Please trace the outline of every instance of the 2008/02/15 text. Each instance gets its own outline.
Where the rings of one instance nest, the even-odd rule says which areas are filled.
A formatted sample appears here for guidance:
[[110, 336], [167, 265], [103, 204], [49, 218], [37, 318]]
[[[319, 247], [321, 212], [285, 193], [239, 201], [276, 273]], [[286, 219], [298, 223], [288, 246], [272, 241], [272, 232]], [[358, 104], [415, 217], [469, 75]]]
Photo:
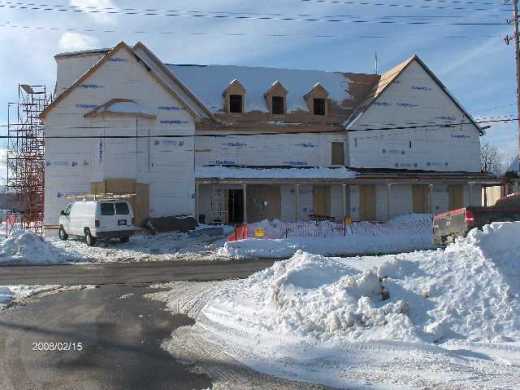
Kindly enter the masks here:
[[47, 351], [55, 352], [53, 351], [62, 352], [68, 352], [70, 351], [75, 352], [80, 352], [84, 350], [84, 346], [82, 342], [32, 342], [32, 350], [40, 352], [49, 352]]

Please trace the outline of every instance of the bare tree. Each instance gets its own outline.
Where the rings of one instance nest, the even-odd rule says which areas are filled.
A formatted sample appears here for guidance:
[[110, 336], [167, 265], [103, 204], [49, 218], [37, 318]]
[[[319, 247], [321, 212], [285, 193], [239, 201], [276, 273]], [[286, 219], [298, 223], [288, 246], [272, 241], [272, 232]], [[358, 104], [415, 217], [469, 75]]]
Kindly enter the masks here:
[[481, 144], [481, 171], [485, 173], [489, 173], [497, 175], [501, 173], [503, 166], [501, 157], [496, 147], [488, 143]]

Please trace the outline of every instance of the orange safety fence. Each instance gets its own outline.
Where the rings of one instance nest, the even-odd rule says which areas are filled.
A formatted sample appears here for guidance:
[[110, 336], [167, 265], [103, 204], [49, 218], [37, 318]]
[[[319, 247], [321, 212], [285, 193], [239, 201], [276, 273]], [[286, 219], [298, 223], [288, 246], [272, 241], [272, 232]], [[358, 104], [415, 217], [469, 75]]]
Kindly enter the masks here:
[[246, 239], [248, 238], [248, 226], [247, 224], [244, 224], [236, 226], [233, 232], [229, 237], [228, 235], [227, 241], [234, 241]]

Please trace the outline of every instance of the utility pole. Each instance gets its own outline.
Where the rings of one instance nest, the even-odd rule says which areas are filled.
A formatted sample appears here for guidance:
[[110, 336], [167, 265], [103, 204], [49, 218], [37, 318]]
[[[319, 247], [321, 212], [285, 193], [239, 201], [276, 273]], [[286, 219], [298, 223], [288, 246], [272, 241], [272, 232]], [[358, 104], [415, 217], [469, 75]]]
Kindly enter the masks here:
[[517, 106], [517, 125], [519, 134], [518, 135], [518, 153], [519, 163], [518, 170], [520, 173], [520, 40], [519, 29], [518, 6], [518, 0], [512, 0], [513, 10], [513, 18], [511, 22], [514, 28], [513, 36], [508, 35], [505, 37], [505, 41], [508, 46], [514, 40], [515, 50], [516, 79], [516, 84], [517, 88], [516, 92]]

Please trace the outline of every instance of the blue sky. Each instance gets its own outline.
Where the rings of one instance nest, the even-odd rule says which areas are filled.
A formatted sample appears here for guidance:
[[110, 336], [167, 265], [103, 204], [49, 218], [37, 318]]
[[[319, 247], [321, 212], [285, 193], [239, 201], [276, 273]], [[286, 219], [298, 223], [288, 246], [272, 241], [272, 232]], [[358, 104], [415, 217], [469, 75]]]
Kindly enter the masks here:
[[[0, 125], [7, 123], [7, 102], [16, 100], [18, 83], [45, 84], [53, 89], [56, 69], [53, 55], [62, 51], [112, 46], [122, 39], [131, 45], [140, 39], [167, 63], [236, 64], [359, 72], [374, 72], [374, 53], [379, 57], [379, 68], [383, 72], [416, 52], [440, 78], [460, 102], [476, 117], [515, 114], [515, 85], [513, 48], [505, 45], [503, 38], [511, 28], [504, 23], [510, 17], [509, 6], [500, 1], [438, 0], [377, 0], [355, 1], [332, 0], [194, 1], [72, 0], [54, 0], [51, 5], [63, 5], [62, 10], [70, 10], [70, 6], [85, 10], [129, 8], [158, 10], [147, 13], [163, 14], [175, 10], [177, 16], [146, 16], [60, 11], [55, 9], [33, 10], [20, 4], [10, 9], [14, 2], [0, 1]], [[494, 144], [508, 157], [518, 153], [516, 123], [492, 126], [483, 140]], [[240, 19], [228, 17], [232, 12], [237, 16], [252, 16], [256, 19]], [[488, 23], [492, 25], [467, 26], [460, 23]], [[32, 4], [50, 4], [36, 0]], [[0, 132], [5, 133], [5, 127], [0, 127]], [[296, 20], [281, 20], [288, 17]]]

